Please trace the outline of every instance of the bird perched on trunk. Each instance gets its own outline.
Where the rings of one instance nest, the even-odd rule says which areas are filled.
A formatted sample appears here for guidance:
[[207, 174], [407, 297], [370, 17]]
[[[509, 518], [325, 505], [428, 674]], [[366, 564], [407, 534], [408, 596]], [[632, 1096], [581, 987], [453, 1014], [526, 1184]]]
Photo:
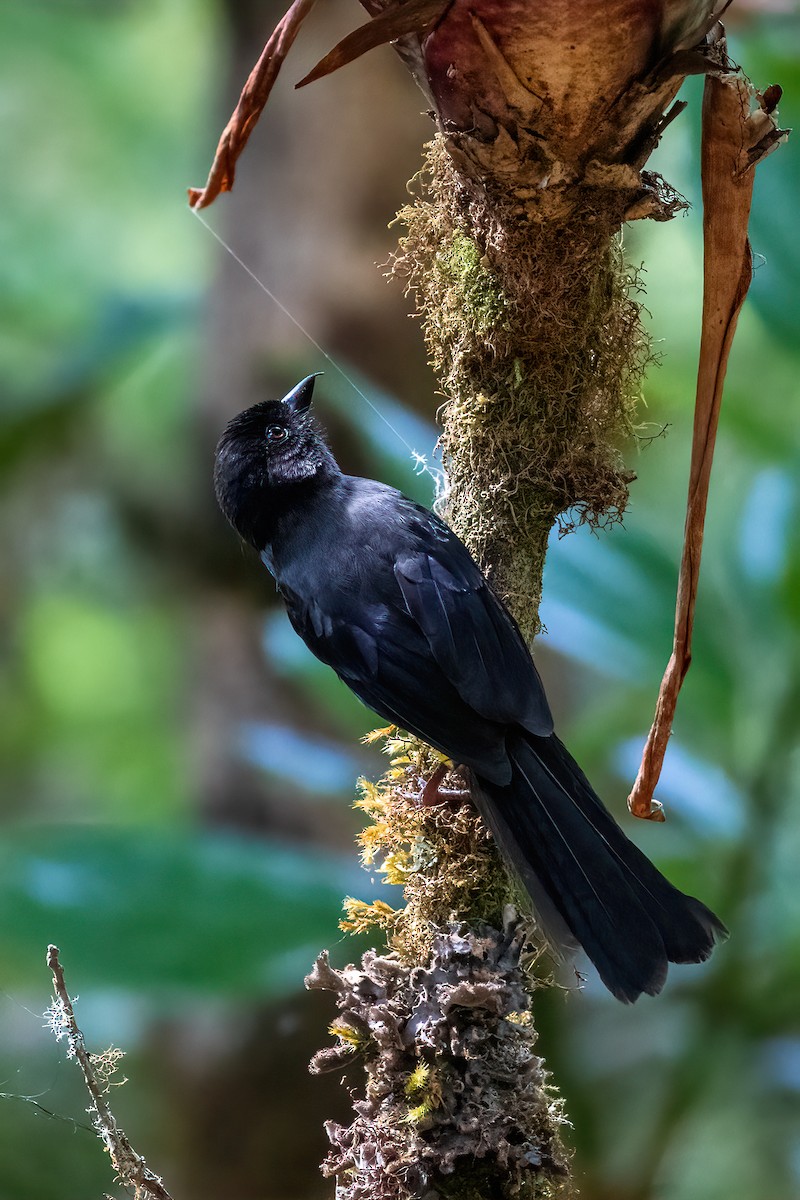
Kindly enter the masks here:
[[309, 413], [315, 376], [308, 376], [282, 400], [261, 402], [230, 421], [216, 450], [215, 491], [222, 511], [273, 574], [293, 627], [316, 656], [331, 667], [370, 709], [425, 741], [471, 773], [473, 798], [505, 857], [524, 883], [548, 938], [557, 945], [582, 946], [609, 990], [625, 1003], [662, 990], [669, 962], [701, 962], [727, 930], [701, 901], [679, 892], [624, 834], [556, 735], [542, 683], [517, 625], [455, 533], [433, 513], [380, 482], [343, 474]]

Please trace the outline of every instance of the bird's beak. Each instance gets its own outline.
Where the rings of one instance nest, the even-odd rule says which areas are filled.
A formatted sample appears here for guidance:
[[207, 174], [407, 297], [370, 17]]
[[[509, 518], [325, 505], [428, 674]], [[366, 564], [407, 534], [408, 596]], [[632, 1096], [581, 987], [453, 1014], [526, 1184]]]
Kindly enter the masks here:
[[322, 372], [318, 372], [308, 376], [295, 386], [283, 399], [283, 403], [287, 405], [293, 414], [299, 414], [307, 411], [311, 403], [315, 379]]

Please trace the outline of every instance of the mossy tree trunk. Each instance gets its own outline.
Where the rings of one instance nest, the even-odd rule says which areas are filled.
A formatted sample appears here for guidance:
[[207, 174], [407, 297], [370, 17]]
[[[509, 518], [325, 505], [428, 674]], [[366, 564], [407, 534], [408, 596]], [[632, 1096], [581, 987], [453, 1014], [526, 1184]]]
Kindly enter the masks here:
[[[441, 442], [448, 483], [443, 510], [507, 602], [529, 640], [536, 634], [546, 544], [554, 524], [613, 522], [624, 510], [631, 475], [624, 470], [620, 447], [631, 433], [649, 346], [639, 321], [638, 282], [624, 262], [618, 237], [622, 223], [635, 216], [667, 220], [684, 205], [680, 196], [643, 166], [676, 108], [664, 115], [687, 71], [719, 70], [724, 58], [715, 38], [704, 38], [711, 21], [711, 4], [455, 2], [422, 35], [409, 34], [395, 44], [430, 100], [438, 126], [411, 204], [399, 214], [405, 229], [393, 267], [414, 297], [443, 397]], [[523, 949], [536, 941], [535, 922], [472, 808], [462, 806], [464, 784], [454, 772], [440, 784], [451, 803], [427, 807], [426, 784], [437, 767], [434, 755], [416, 742], [389, 741], [394, 767], [377, 787], [366, 786], [361, 803], [372, 820], [361, 840], [365, 859], [405, 886], [405, 909], [350, 903], [348, 926], [387, 928], [392, 953], [385, 960], [366, 955], [361, 967], [333, 973], [323, 956], [308, 983], [338, 993], [337, 1047], [317, 1057], [316, 1070], [363, 1054], [368, 1084], [352, 1126], [328, 1125], [333, 1149], [326, 1165], [345, 1200], [390, 1196], [541, 1197], [570, 1192], [568, 1161], [559, 1138], [563, 1110], [534, 1051], [533, 977]], [[390, 9], [389, 0], [362, 0], [373, 15]]]
[[[450, 486], [446, 514], [509, 603], [527, 637], [537, 633], [541, 578], [548, 536], [554, 524], [603, 523], [617, 519], [625, 507], [630, 476], [619, 451], [631, 429], [649, 345], [638, 320], [637, 282], [624, 263], [617, 236], [623, 222], [636, 216], [668, 220], [684, 203], [660, 177], [642, 168], [665, 126], [681, 105], [664, 115], [686, 74], [719, 66], [714, 40], [702, 40], [714, 18], [710, 0], [676, 0], [651, 4], [617, 0], [564, 5], [554, 0], [462, 3], [454, 0], [424, 37], [407, 36], [398, 47], [433, 106], [440, 134], [430, 148], [422, 195], [400, 215], [408, 227], [396, 265], [415, 293], [431, 357], [444, 394], [442, 444]], [[364, 0], [368, 11], [384, 10], [389, 0]]]
[[[427, 98], [437, 129], [412, 203], [399, 214], [405, 229], [393, 267], [414, 297], [442, 394], [442, 446], [449, 487], [442, 501], [448, 519], [474, 553], [530, 640], [537, 633], [542, 571], [550, 530], [583, 521], [598, 525], [617, 519], [624, 509], [631, 475], [624, 470], [620, 446], [631, 432], [649, 347], [639, 321], [636, 278], [624, 264], [618, 237], [623, 222], [636, 218], [671, 219], [684, 201], [645, 164], [663, 131], [684, 105], [673, 102], [686, 74], [729, 71], [714, 0], [375, 0], [361, 0], [373, 19], [330, 52], [303, 82], [328, 74], [379, 43], [391, 40]], [[379, 785], [364, 784], [360, 804], [371, 820], [362, 837], [363, 859], [406, 888], [404, 909], [348, 901], [346, 929], [384, 928], [390, 953], [365, 955], [360, 966], [334, 972], [322, 954], [307, 985], [336, 992], [340, 1016], [330, 1028], [338, 1043], [314, 1058], [315, 1071], [360, 1058], [366, 1066], [366, 1087], [350, 1127], [328, 1123], [332, 1149], [324, 1169], [337, 1179], [337, 1200], [545, 1197], [569, 1191], [568, 1165], [559, 1137], [564, 1115], [535, 1048], [529, 948], [537, 942], [534, 918], [468, 801], [467, 782], [428, 748], [385, 730], [392, 766]], [[285, 54], [313, 0], [295, 0], [249, 80], [222, 140], [205, 190], [190, 193], [198, 208], [232, 186], [234, 166]]]
[[511, 608], [529, 640], [536, 634], [545, 551], [553, 524], [568, 528], [580, 520], [598, 524], [616, 520], [626, 506], [628, 475], [619, 450], [632, 427], [641, 376], [648, 359], [648, 343], [640, 327], [635, 278], [627, 270], [608, 215], [586, 208], [565, 219], [546, 220], [535, 207], [519, 204], [501, 185], [476, 184], [459, 170], [438, 137], [429, 147], [423, 194], [399, 215], [407, 227], [394, 266], [415, 295], [431, 358], [445, 396], [441, 444], [447, 471], [446, 515]]

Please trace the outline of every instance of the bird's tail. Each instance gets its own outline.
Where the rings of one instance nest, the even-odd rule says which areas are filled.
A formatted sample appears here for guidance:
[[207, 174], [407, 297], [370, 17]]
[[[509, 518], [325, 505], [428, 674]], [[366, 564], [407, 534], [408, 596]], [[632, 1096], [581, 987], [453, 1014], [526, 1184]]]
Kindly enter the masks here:
[[501, 786], [479, 778], [476, 801], [502, 852], [513, 865], [530, 894], [549, 940], [583, 948], [609, 990], [621, 1001], [634, 1002], [641, 993], [658, 994], [665, 981], [669, 963], [700, 962], [710, 957], [715, 941], [728, 935], [725, 926], [705, 905], [675, 888], [624, 834], [556, 735], [544, 738], [522, 733], [509, 739], [508, 750], [513, 770], [511, 784]]

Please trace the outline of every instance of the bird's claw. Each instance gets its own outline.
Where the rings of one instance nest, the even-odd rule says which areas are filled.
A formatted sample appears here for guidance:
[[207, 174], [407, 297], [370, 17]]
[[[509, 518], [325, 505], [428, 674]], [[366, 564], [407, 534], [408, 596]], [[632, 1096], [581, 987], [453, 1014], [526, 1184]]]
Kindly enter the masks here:
[[439, 789], [440, 785], [448, 773], [449, 767], [447, 763], [440, 763], [424, 786], [421, 793], [420, 799], [423, 807], [430, 807], [448, 802], [446, 798], [441, 795]]

